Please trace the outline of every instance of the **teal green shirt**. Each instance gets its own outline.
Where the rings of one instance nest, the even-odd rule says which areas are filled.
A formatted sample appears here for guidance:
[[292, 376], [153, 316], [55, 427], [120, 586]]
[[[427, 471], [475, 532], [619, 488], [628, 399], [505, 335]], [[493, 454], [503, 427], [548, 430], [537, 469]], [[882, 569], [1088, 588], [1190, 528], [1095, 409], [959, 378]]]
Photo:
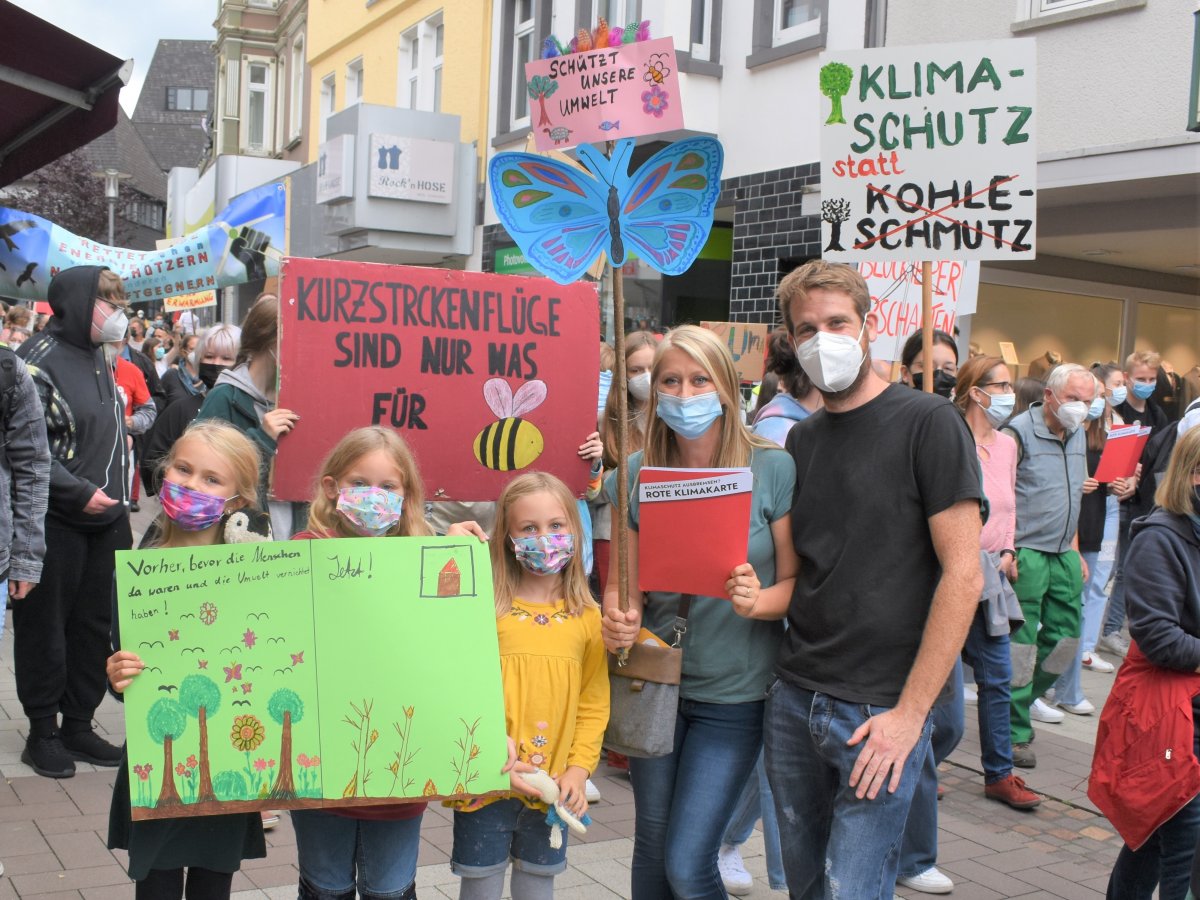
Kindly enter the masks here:
[[[783, 630], [783, 621], [764, 622], [746, 619], [736, 614], [728, 598], [697, 596], [691, 606], [686, 633], [683, 642], [683, 673], [680, 692], [682, 698], [701, 702], [730, 704], [762, 700], [773, 675], [776, 652]], [[747, 558], [764, 588], [775, 584], [775, 548], [770, 529], [771, 523], [789, 515], [796, 480], [794, 462], [783, 449], [754, 449], [751, 464], [754, 479]], [[643, 625], [668, 643], [674, 642], [673, 628], [680, 594], [654, 591], [646, 594]], [[637, 485], [644, 454], [640, 450], [629, 457], [630, 528], [638, 530], [640, 513]], [[610, 473], [605, 490], [616, 507], [616, 473]], [[649, 548], [639, 545], [639, 558], [653, 552], [673, 552], [671, 547]], [[680, 539], [699, 540], [695, 535]]]

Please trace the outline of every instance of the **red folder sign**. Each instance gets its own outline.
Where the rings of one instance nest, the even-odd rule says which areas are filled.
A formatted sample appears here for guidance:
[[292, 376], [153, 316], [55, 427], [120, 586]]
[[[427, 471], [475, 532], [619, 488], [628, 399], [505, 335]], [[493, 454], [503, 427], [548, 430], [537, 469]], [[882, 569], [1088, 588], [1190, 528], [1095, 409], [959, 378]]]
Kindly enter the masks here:
[[1133, 476], [1144, 448], [1149, 439], [1151, 428], [1133, 425], [1115, 428], [1110, 431], [1094, 477], [1096, 481], [1103, 484]]
[[745, 562], [747, 558], [753, 476], [749, 468], [703, 470], [645, 467], [640, 470], [638, 493], [640, 507], [638, 564], [640, 589], [720, 597], [726, 597], [725, 585], [733, 568]]

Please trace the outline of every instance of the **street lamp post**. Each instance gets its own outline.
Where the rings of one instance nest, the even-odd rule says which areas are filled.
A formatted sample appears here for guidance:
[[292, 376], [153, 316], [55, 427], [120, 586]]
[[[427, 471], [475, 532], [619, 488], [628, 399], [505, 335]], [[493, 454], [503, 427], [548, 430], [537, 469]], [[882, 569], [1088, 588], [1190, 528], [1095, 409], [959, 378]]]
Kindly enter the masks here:
[[131, 176], [114, 168], [106, 168], [92, 173], [95, 177], [104, 179], [104, 194], [107, 206], [108, 219], [107, 238], [108, 245], [113, 246], [115, 239], [115, 210], [119, 195], [119, 188], [120, 182], [130, 178]]

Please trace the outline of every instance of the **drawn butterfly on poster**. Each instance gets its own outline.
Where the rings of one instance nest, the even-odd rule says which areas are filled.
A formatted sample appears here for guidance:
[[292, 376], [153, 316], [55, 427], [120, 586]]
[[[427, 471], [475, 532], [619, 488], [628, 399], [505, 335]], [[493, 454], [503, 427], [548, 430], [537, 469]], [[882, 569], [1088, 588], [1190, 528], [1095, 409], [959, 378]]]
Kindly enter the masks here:
[[609, 159], [591, 145], [580, 145], [577, 152], [591, 174], [542, 156], [513, 152], [498, 153], [489, 164], [489, 180], [496, 213], [531, 265], [560, 284], [576, 281], [601, 252], [606, 252], [614, 267], [622, 265], [630, 251], [655, 270], [670, 275], [682, 274], [690, 267], [707, 240], [719, 191], [723, 157], [721, 145], [715, 138], [695, 137], [676, 142], [653, 155], [630, 176], [628, 169], [635, 142], [630, 138], [618, 141]]

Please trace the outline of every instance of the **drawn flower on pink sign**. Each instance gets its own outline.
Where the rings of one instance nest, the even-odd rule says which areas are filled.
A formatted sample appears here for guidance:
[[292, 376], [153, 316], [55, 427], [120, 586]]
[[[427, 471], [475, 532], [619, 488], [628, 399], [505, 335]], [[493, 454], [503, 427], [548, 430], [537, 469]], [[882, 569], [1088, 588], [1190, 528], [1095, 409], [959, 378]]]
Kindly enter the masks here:
[[661, 118], [668, 107], [669, 94], [657, 85], [653, 85], [648, 91], [644, 91], [641, 96], [644, 112], [657, 118]]

